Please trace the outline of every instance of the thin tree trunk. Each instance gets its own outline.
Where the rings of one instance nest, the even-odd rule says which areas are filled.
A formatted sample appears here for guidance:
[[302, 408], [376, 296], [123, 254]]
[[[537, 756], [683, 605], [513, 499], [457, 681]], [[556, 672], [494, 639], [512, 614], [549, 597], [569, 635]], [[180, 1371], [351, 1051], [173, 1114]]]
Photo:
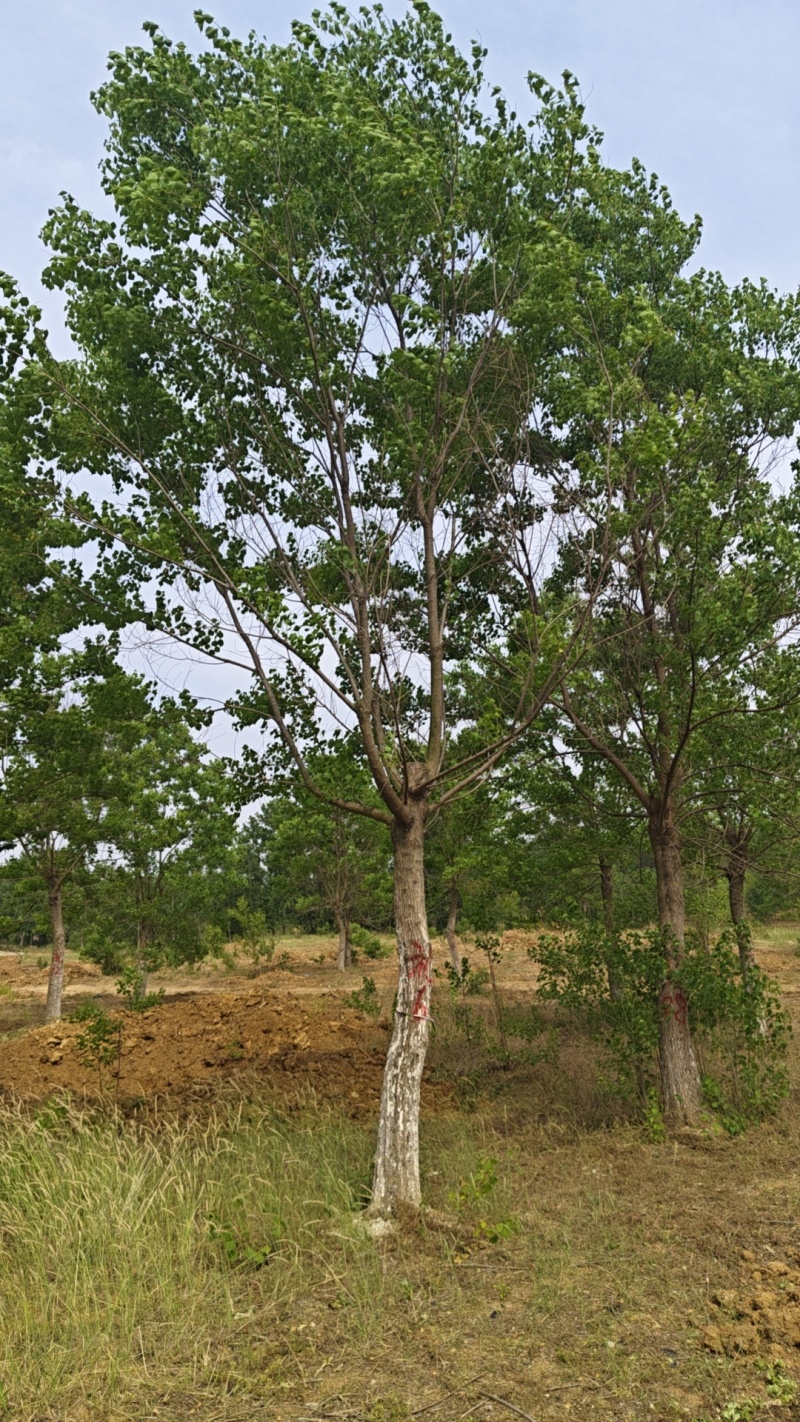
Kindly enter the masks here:
[[336, 912], [335, 917], [338, 934], [337, 970], [344, 971], [351, 966], [352, 954], [349, 918], [340, 912]]
[[134, 1005], [140, 1002], [146, 997], [149, 976], [148, 963], [149, 933], [148, 928], [140, 922], [137, 928], [137, 956], [136, 969], [138, 976], [134, 989], [133, 996]]
[[453, 883], [450, 889], [449, 910], [445, 933], [447, 941], [452, 969], [457, 979], [461, 978], [461, 961], [455, 932], [459, 907], [459, 894], [457, 885]]
[[664, 813], [660, 808], [650, 816], [649, 835], [655, 862], [660, 926], [663, 939], [666, 971], [659, 995], [659, 1054], [663, 1108], [667, 1121], [674, 1125], [695, 1125], [702, 1113], [702, 1086], [689, 1023], [688, 1004], [684, 990], [674, 978], [681, 961], [685, 939], [685, 904], [679, 832], [668, 811]]
[[747, 920], [745, 896], [745, 883], [748, 864], [748, 852], [749, 834], [730, 829], [724, 834], [728, 848], [728, 855], [725, 873], [728, 883], [729, 907], [739, 952], [741, 969], [744, 977], [754, 967], [751, 937]]
[[424, 801], [419, 798], [409, 801], [410, 824], [395, 822], [392, 833], [394, 854], [394, 911], [398, 958], [398, 985], [394, 1025], [384, 1073], [370, 1214], [385, 1217], [405, 1208], [416, 1209], [421, 1201], [419, 1166], [419, 1124], [420, 1090], [429, 1033], [432, 966], [426, 914], [424, 874]]
[[[598, 860], [600, 875], [601, 896], [602, 900], [604, 925], [607, 935], [613, 935], [615, 928], [613, 873], [613, 863], [601, 854]], [[622, 984], [612, 962], [606, 961], [610, 999], [616, 1003], [623, 999], [623, 989]]]
[[604, 923], [607, 932], [613, 932], [615, 926], [614, 909], [613, 864], [601, 854], [598, 861], [600, 872], [601, 895], [602, 899]]
[[50, 887], [48, 897], [52, 947], [51, 961], [45, 1010], [45, 1022], [51, 1022], [60, 1020], [64, 974], [65, 946], [65, 933], [63, 920], [62, 888], [60, 884]]

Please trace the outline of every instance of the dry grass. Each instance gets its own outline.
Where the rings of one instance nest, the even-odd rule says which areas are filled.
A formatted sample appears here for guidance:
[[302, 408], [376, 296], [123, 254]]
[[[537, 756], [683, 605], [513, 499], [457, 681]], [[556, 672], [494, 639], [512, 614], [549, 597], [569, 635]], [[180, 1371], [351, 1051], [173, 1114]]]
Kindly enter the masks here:
[[[427, 1213], [384, 1242], [372, 1241], [360, 1227], [357, 1214], [369, 1180], [373, 1127], [316, 1106], [280, 1115], [258, 1093], [220, 1096], [191, 1119], [153, 1120], [146, 1129], [113, 1117], [44, 1108], [35, 1115], [6, 1111], [0, 1122], [0, 1381], [6, 1414], [23, 1422], [153, 1422], [347, 1419], [351, 1422], [400, 1422], [419, 1412], [434, 1422], [496, 1422], [516, 1415], [481, 1393], [501, 1398], [540, 1422], [562, 1419], [707, 1419], [775, 1416], [758, 1359], [713, 1356], [701, 1346], [702, 1329], [714, 1315], [713, 1292], [742, 1285], [744, 1248], [765, 1259], [787, 1257], [800, 1245], [800, 1111], [795, 1090], [778, 1118], [735, 1140], [712, 1134], [654, 1144], [600, 1078], [592, 1048], [573, 1033], [558, 1054], [538, 1053], [548, 1034], [530, 1036], [530, 1060], [503, 1069], [487, 1042], [464, 1042], [440, 1001], [432, 1066], [452, 1080], [463, 1080], [462, 1109], [424, 1121], [423, 1173]], [[795, 982], [794, 930], [766, 945]]]

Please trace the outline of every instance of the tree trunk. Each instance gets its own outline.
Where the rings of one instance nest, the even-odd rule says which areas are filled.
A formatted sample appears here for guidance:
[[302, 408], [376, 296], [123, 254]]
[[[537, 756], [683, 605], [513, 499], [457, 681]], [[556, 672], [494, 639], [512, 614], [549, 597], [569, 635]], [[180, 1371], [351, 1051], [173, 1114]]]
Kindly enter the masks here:
[[461, 961], [455, 932], [459, 907], [459, 894], [457, 885], [453, 883], [450, 890], [449, 910], [446, 928], [446, 936], [452, 969], [457, 979], [461, 978]]
[[417, 798], [409, 802], [410, 824], [395, 822], [392, 833], [394, 856], [394, 911], [398, 958], [398, 987], [393, 1031], [384, 1072], [370, 1214], [386, 1217], [403, 1208], [417, 1209], [421, 1199], [419, 1168], [419, 1115], [421, 1082], [429, 1034], [432, 965], [426, 913], [424, 875], [424, 800]]
[[615, 927], [614, 916], [613, 885], [613, 864], [601, 854], [599, 858], [600, 880], [604, 922], [605, 927], [608, 932], [613, 932]]
[[48, 899], [52, 946], [51, 960], [45, 1011], [45, 1022], [51, 1022], [60, 1020], [64, 972], [65, 946], [65, 933], [63, 921], [62, 889], [59, 883], [49, 889]]
[[[598, 860], [600, 875], [600, 880], [604, 925], [607, 935], [613, 935], [615, 928], [613, 875], [613, 864], [601, 854]], [[606, 961], [610, 997], [613, 1002], [620, 1002], [623, 997], [623, 987], [612, 961]]]
[[339, 935], [337, 959], [337, 970], [344, 971], [351, 966], [352, 958], [352, 951], [350, 937], [350, 927], [349, 920], [344, 914], [337, 912], [335, 916], [335, 920]]
[[686, 994], [675, 978], [682, 957], [685, 939], [685, 905], [679, 831], [668, 810], [659, 809], [650, 816], [649, 835], [655, 862], [659, 915], [665, 955], [665, 974], [659, 994], [659, 1056], [664, 1116], [671, 1125], [695, 1125], [702, 1113], [702, 1090], [699, 1070], [691, 1035]]
[[728, 884], [730, 914], [738, 946], [742, 975], [746, 976], [754, 965], [751, 936], [747, 920], [745, 897], [745, 882], [748, 865], [748, 849], [749, 835], [729, 828], [725, 834], [728, 852], [725, 874]]

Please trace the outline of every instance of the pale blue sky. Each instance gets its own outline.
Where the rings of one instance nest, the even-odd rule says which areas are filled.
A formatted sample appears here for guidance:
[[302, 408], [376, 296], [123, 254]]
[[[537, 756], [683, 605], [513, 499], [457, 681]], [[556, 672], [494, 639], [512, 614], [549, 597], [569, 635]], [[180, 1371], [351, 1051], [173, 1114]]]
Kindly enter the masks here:
[[[624, 164], [634, 154], [666, 181], [684, 216], [699, 211], [705, 220], [704, 264], [721, 268], [729, 279], [762, 275], [784, 290], [800, 286], [800, 244], [796, 231], [800, 214], [800, 85], [796, 76], [800, 46], [799, 0], [516, 0], [441, 0], [439, 8], [462, 46], [477, 34], [489, 50], [489, 72], [515, 102], [526, 103], [525, 74], [531, 67], [555, 79], [566, 66], [578, 74], [591, 119], [605, 131], [609, 159]], [[62, 188], [90, 207], [98, 204], [97, 168], [105, 129], [89, 104], [89, 91], [103, 81], [107, 51], [140, 41], [142, 20], [155, 19], [172, 37], [196, 40], [191, 0], [0, 0], [0, 266], [14, 273], [32, 295], [40, 296], [37, 277], [43, 261], [38, 231]], [[203, 6], [238, 34], [253, 28], [274, 40], [287, 36], [290, 18], [309, 14], [314, 0], [204, 0]], [[398, 14], [403, 0], [387, 0], [386, 10]], [[57, 310], [48, 303], [48, 321], [54, 331]]]

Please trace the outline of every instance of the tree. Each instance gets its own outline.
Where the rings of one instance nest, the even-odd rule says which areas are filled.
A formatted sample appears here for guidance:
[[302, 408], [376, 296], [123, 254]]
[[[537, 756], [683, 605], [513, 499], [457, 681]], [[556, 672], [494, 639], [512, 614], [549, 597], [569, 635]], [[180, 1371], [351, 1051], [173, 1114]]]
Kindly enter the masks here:
[[745, 883], [749, 870], [779, 864], [782, 879], [792, 877], [785, 861], [792, 855], [798, 831], [798, 787], [800, 783], [800, 743], [797, 650], [792, 641], [782, 648], [769, 645], [750, 661], [740, 700], [747, 711], [739, 717], [716, 720], [700, 730], [693, 753], [694, 769], [693, 798], [698, 810], [698, 821], [689, 831], [721, 872], [727, 884], [729, 911], [739, 949], [742, 972], [746, 975], [753, 966], [752, 940], [746, 901]]
[[[539, 432], [543, 366], [564, 341], [579, 250], [569, 234], [576, 195], [596, 157], [572, 80], [561, 93], [541, 85], [538, 125], [529, 132], [498, 95], [492, 117], [482, 110], [483, 50], [463, 59], [428, 6], [419, 0], [401, 21], [389, 21], [378, 7], [350, 18], [340, 5], [295, 30], [287, 47], [237, 41], [198, 12], [209, 49], [195, 57], [148, 24], [151, 45], [111, 56], [111, 76], [94, 101], [112, 125], [102, 179], [118, 220], [95, 220], [68, 199], [47, 226], [53, 255], [45, 280], [66, 292], [68, 323], [81, 359], [61, 365], [40, 354], [60, 406], [53, 430], [61, 465], [109, 476], [120, 496], [95, 509], [85, 497], [73, 506], [108, 552], [95, 586], [118, 610], [122, 587], [145, 623], [252, 676], [252, 690], [231, 701], [240, 723], [266, 726], [312, 796], [391, 828], [399, 969], [397, 1005], [383, 1088], [371, 1208], [376, 1214], [419, 1204], [418, 1092], [428, 1039], [431, 963], [424, 890], [424, 832], [429, 815], [473, 788], [532, 722], [574, 654], [586, 621], [586, 577], [578, 604], [546, 593], [550, 542], [571, 516], [551, 501], [552, 461]], [[452, 670], [491, 642], [499, 689], [466, 760], [450, 754]], [[381, 805], [317, 785], [310, 764], [337, 725], [358, 736]], [[522, 679], [499, 675], [507, 650], [496, 619], [501, 591], [514, 605], [517, 656], [528, 660]]]
[[165, 961], [176, 963], [198, 960], [208, 951], [208, 929], [215, 925], [222, 928], [234, 878], [235, 813], [233, 787], [222, 762], [209, 759], [206, 747], [194, 734], [203, 720], [187, 702], [154, 701], [152, 688], [144, 687], [146, 699], [138, 719], [131, 720], [115, 766], [114, 792], [104, 820], [102, 853], [95, 871], [87, 916], [90, 924], [91, 951], [130, 969], [134, 998], [146, 995], [147, 973]]
[[50, 1021], [60, 1018], [66, 941], [63, 911], [64, 886], [91, 862], [105, 836], [108, 808], [118, 790], [118, 741], [138, 699], [141, 704], [141, 685], [120, 670], [101, 646], [91, 644], [81, 652], [42, 655], [1, 699], [0, 726], [2, 737], [2, 789], [0, 795], [0, 837], [18, 850], [46, 887], [52, 947], [45, 1020]]
[[[701, 1111], [701, 1088], [681, 970], [686, 927], [681, 832], [691, 804], [692, 753], [699, 730], [741, 720], [762, 708], [751, 669], [797, 615], [796, 549], [781, 502], [771, 492], [766, 461], [775, 441], [790, 437], [798, 414], [796, 306], [750, 284], [731, 291], [714, 275], [680, 276], [697, 234], [681, 226], [664, 196], [636, 170], [630, 180], [633, 199], [604, 205], [617, 240], [600, 239], [600, 250], [615, 253], [600, 285], [587, 285], [586, 308], [595, 338], [595, 355], [570, 369], [561, 409], [571, 455], [597, 483], [605, 519], [606, 491], [612, 487], [618, 536], [612, 564], [593, 614], [594, 640], [591, 664], [556, 697], [567, 722], [615, 771], [644, 810], [655, 868], [663, 960], [660, 994], [660, 1065], [664, 1107], [670, 1119], [692, 1123]], [[592, 416], [601, 399], [606, 404], [612, 392], [614, 420]]]
[[[273, 794], [248, 827], [247, 839], [262, 844], [261, 871], [272, 883], [275, 895], [295, 922], [310, 913], [326, 922], [332, 921], [338, 934], [337, 968], [343, 971], [352, 964], [351, 928], [354, 921], [376, 927], [385, 925], [391, 918], [390, 842], [384, 827], [368, 817], [355, 816], [312, 795], [301, 785]], [[361, 770], [355, 766], [349, 777], [352, 793], [359, 793], [366, 803], [377, 798]], [[348, 773], [345, 766], [332, 775], [333, 766], [314, 765], [315, 783], [322, 784], [328, 779], [341, 786]]]

